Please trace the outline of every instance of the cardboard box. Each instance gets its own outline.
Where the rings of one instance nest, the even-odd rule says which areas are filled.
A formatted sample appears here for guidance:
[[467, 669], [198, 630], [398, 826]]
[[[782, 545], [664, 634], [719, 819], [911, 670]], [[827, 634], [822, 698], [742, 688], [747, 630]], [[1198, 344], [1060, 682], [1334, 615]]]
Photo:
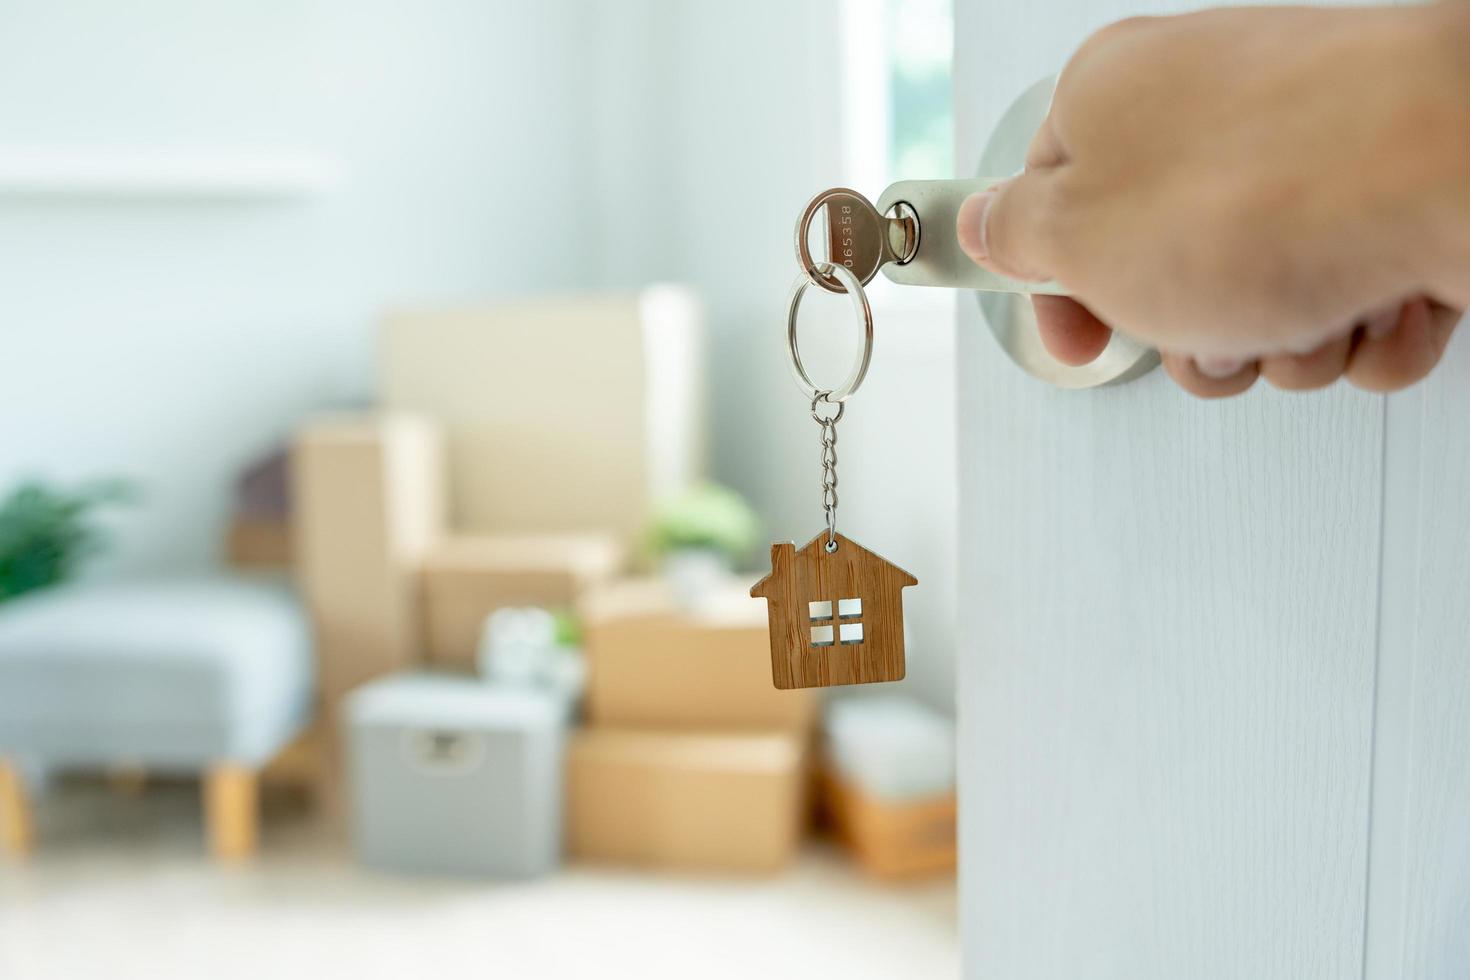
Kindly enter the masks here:
[[324, 705], [330, 712], [344, 693], [369, 679], [413, 665], [421, 658], [418, 609], [418, 570], [426, 551], [443, 533], [442, 461], [439, 435], [432, 423], [403, 416], [347, 416], [317, 420], [301, 431], [294, 450], [295, 541], [298, 578], [314, 620]]
[[283, 569], [291, 566], [293, 529], [287, 521], [277, 520], [236, 518], [229, 526], [226, 543], [226, 559], [232, 567], [251, 569]]
[[687, 488], [704, 468], [703, 310], [689, 289], [664, 285], [628, 295], [538, 300], [473, 309], [404, 312], [387, 318], [383, 331], [381, 390], [388, 409], [425, 414], [446, 428], [453, 527], [468, 532], [540, 532], [551, 529], [612, 531], [630, 545], [647, 523], [651, 503]]
[[839, 841], [852, 851], [862, 865], [872, 874], [891, 878], [954, 873], [957, 857], [956, 832], [957, 805], [955, 793], [913, 800], [890, 800], [871, 795], [836, 774], [829, 765], [822, 765], [818, 778], [822, 810]]
[[665, 733], [601, 728], [580, 730], [572, 739], [567, 756], [567, 823], [569, 852], [576, 858], [670, 868], [772, 873], [786, 865], [796, 852], [804, 823], [805, 741], [793, 734], [716, 735], [699, 733]]
[[814, 723], [817, 701], [812, 690], [775, 690], [771, 677], [765, 601], [749, 597], [746, 585], [737, 582], [693, 611], [680, 610], [661, 580], [625, 580], [591, 592], [580, 608], [587, 662], [586, 711], [592, 725], [703, 730], [743, 729], [805, 731]]
[[508, 606], [534, 606], [572, 609], [587, 589], [610, 580], [623, 564], [623, 550], [616, 538], [608, 534], [570, 534], [566, 535], [455, 536], [444, 539], [426, 554], [421, 575], [427, 660], [436, 665], [473, 667], [485, 618], [496, 609]]

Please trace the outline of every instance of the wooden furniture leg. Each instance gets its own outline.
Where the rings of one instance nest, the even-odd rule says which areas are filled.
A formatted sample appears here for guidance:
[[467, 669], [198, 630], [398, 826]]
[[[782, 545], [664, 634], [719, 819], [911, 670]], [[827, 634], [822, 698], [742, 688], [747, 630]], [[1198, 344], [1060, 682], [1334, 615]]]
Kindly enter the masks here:
[[22, 775], [18, 767], [10, 761], [0, 757], [0, 850], [13, 856], [21, 857], [29, 853], [33, 843], [34, 833], [31, 812]]
[[217, 859], [224, 861], [245, 860], [254, 854], [257, 842], [258, 804], [258, 775], [255, 770], [232, 764], [220, 764], [210, 769], [204, 776], [204, 801], [207, 832], [210, 850]]

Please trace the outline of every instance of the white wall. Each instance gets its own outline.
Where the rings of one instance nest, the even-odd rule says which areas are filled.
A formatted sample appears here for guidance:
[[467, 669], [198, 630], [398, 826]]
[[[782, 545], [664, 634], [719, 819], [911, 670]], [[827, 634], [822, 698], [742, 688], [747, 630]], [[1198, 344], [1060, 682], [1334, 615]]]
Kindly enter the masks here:
[[69, 2], [50, 5], [0, 3], [0, 141], [4, 146], [87, 147], [288, 148], [318, 152], [336, 164], [341, 180], [321, 195], [294, 203], [0, 199], [0, 379], [5, 421], [0, 446], [0, 485], [29, 470], [67, 479], [105, 472], [133, 475], [148, 493], [145, 505], [120, 523], [124, 567], [201, 566], [213, 556], [235, 468], [282, 437], [310, 407], [371, 397], [373, 318], [385, 305], [586, 286], [596, 280], [590, 240], [566, 233], [593, 200], [586, 173], [593, 150], [577, 78], [587, 40], [568, 4], [280, 2], [202, 5], [182, 1], [127, 4]]
[[[115, 570], [205, 566], [215, 559], [232, 474], [315, 407], [372, 398], [375, 316], [387, 306], [569, 290], [634, 288], [654, 280], [692, 281], [711, 305], [712, 472], [752, 497], [775, 536], [801, 538], [820, 527], [815, 428], [786, 372], [781, 315], [794, 270], [792, 220], [814, 190], [842, 181], [840, 43], [826, 6], [765, 0], [739, 5], [441, 0], [429, 3], [269, 2], [221, 5], [155, 0], [124, 5], [73, 0], [43, 6], [0, 0], [0, 158], [8, 148], [164, 147], [310, 151], [330, 161], [340, 178], [320, 194], [295, 201], [75, 200], [0, 196], [0, 487], [29, 471], [64, 479], [123, 472], [142, 483], [147, 502], [121, 519]], [[948, 610], [933, 604], [951, 580], [952, 475], [948, 377], [910, 361], [948, 338], [947, 316], [935, 315], [925, 345], [907, 344], [908, 327], [883, 321], [872, 377], [842, 428], [843, 526], [914, 571], [924, 583], [914, 595], [914, 673], [940, 702], [949, 691]], [[826, 296], [812, 300], [812, 351], [848, 342], [845, 304]]]

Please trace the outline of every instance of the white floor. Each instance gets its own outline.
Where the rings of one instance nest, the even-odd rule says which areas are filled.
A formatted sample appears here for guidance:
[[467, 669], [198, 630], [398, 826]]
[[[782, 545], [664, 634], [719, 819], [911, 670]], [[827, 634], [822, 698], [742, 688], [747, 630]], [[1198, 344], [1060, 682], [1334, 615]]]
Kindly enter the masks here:
[[365, 872], [354, 865], [319, 821], [289, 808], [273, 807], [261, 860], [236, 871], [221, 870], [203, 858], [197, 798], [191, 786], [151, 787], [140, 797], [121, 798], [99, 786], [63, 786], [41, 806], [42, 846], [26, 864], [0, 864], [0, 979], [9, 980], [112, 978], [192, 978], [270, 980], [377, 977], [636, 978], [803, 978], [948, 978], [960, 976], [953, 881], [898, 886], [878, 884], [860, 875], [838, 852], [815, 844], [786, 875], [764, 879], [673, 877], [574, 867], [543, 881], [514, 885], [397, 878]]

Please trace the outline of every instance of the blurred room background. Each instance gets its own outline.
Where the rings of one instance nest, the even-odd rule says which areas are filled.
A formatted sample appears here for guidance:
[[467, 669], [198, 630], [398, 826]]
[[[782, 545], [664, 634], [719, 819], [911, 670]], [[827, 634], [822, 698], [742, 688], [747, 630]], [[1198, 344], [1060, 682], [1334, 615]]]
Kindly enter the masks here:
[[[949, 291], [871, 287], [878, 329], [872, 372], [840, 426], [841, 526], [919, 577], [907, 594], [907, 680], [820, 698], [770, 690], [763, 602], [744, 597], [776, 541], [804, 542], [823, 528], [817, 429], [788, 373], [783, 333], [795, 218], [816, 190], [845, 184], [875, 198], [891, 180], [952, 174], [951, 17], [947, 0], [693, 4], [665, 0], [509, 2], [0, 3], [0, 758], [0, 805], [9, 860], [0, 863], [0, 977], [238, 974], [502, 969], [515, 976], [633, 976], [958, 975], [952, 880], [955, 511], [953, 325]], [[845, 297], [815, 294], [803, 306], [805, 356], [824, 377], [843, 371], [855, 343]], [[134, 744], [107, 727], [169, 716], [184, 704], [198, 711]], [[477, 821], [475, 807], [511, 798], [520, 817]]]

